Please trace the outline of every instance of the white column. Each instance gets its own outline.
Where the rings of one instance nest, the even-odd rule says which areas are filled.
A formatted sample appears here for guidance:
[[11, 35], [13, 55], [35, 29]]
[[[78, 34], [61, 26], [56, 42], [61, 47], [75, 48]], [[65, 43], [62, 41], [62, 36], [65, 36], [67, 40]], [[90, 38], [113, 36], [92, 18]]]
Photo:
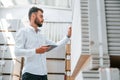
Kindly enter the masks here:
[[80, 0], [74, 0], [75, 1], [74, 4], [73, 15], [73, 19], [72, 23], [73, 21], [72, 26], [72, 32], [71, 45], [71, 73], [73, 73], [73, 71], [79, 58], [81, 54], [81, 48], [82, 50], [81, 46], [82, 42], [81, 44], [81, 36], [82, 38], [81, 31], [81, 21], [80, 17], [81, 19], [80, 8]]

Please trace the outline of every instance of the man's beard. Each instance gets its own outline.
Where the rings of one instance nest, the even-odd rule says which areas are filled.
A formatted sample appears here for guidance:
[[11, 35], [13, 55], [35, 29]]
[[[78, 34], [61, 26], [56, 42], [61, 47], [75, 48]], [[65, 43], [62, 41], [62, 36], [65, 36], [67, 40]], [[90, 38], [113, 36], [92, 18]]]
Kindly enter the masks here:
[[42, 27], [42, 24], [38, 21], [37, 17], [35, 20], [35, 24], [39, 27]]

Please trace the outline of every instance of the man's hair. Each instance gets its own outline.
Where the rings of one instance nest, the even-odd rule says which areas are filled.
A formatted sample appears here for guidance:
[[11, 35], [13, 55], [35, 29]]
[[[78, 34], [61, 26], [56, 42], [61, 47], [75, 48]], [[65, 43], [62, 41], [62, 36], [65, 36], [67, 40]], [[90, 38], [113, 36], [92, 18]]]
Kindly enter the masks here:
[[31, 8], [30, 9], [28, 15], [30, 21], [30, 18], [32, 14], [32, 13], [40, 11], [43, 13], [43, 10], [41, 8], [33, 7]]

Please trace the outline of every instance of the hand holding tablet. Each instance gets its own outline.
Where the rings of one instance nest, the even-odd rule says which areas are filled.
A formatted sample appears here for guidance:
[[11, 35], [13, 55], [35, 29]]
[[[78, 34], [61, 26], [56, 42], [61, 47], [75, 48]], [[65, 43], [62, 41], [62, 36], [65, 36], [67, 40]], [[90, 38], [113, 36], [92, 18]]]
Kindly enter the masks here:
[[57, 45], [48, 45], [46, 46], [50, 47], [47, 52], [57, 47]]

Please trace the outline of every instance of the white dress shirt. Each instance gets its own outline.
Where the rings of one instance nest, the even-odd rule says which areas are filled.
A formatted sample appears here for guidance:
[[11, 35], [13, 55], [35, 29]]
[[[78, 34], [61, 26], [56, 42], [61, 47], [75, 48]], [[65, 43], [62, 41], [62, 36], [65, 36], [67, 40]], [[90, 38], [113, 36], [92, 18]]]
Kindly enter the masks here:
[[25, 59], [25, 61], [23, 69], [22, 74], [26, 72], [27, 72], [38, 75], [47, 75], [46, 59], [46, 53], [42, 54], [36, 54], [36, 48], [40, 47], [44, 45], [53, 44], [55, 44], [59, 46], [65, 45], [70, 39], [67, 37], [66, 37], [62, 40], [57, 43], [55, 43], [49, 40], [47, 40], [41, 32], [41, 31], [38, 27], [38, 32], [36, 32], [34, 28], [32, 26], [28, 26], [28, 27], [23, 28], [18, 31], [16, 35], [15, 44], [15, 55], [18, 57], [24, 57]]

